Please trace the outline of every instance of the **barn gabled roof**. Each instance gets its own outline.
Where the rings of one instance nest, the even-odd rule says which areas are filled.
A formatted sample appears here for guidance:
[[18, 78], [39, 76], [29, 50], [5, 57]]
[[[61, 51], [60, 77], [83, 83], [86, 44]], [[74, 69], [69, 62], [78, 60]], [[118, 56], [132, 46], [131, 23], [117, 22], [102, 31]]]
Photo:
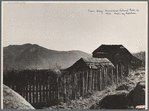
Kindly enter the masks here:
[[106, 67], [115, 68], [115, 66], [106, 58], [91, 58], [85, 57], [87, 58], [81, 58], [70, 67], [65, 70], [83, 70], [88, 68], [92, 69], [96, 69], [100, 67]]
[[129, 53], [130, 55], [131, 53], [122, 45], [107, 45], [103, 44], [95, 50], [94, 49], [93, 53], [106, 54], [116, 54], [118, 50], [123, 49]]
[[141, 62], [141, 60], [135, 57], [122, 45], [107, 45], [103, 44], [95, 50], [93, 52], [93, 56], [94, 58], [94, 54], [98, 54], [96, 55], [100, 54], [98, 55], [103, 54], [107, 54], [114, 55], [120, 52], [122, 54], [126, 54], [126, 53], [130, 55], [131, 59], [131, 61], [137, 61]]

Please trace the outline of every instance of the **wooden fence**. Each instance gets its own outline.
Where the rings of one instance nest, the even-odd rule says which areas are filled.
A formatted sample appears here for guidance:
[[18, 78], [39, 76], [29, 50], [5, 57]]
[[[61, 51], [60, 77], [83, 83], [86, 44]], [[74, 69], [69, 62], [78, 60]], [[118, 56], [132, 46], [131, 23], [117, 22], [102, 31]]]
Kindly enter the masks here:
[[17, 92], [21, 95], [30, 103], [36, 108], [41, 108], [47, 106], [56, 105], [60, 103], [61, 102], [66, 102], [69, 100], [76, 99], [80, 97], [84, 98], [85, 95], [89, 92], [95, 91], [99, 91], [105, 89], [105, 88], [114, 84], [118, 84], [122, 81], [123, 77], [123, 69], [122, 65], [117, 65], [115, 69], [113, 69], [106, 67], [102, 67], [96, 70], [90, 69], [83, 71], [67, 73], [62, 74], [58, 75], [51, 71], [47, 70], [32, 70], [18, 71], [20, 72], [14, 71], [8, 72], [8, 74], [4, 76], [4, 84], [8, 86], [12, 89]]

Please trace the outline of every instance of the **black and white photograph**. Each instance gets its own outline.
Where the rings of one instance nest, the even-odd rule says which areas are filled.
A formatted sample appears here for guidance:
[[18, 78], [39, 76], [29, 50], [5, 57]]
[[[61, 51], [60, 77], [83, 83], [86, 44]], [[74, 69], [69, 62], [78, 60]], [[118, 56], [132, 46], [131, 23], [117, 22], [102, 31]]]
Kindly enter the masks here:
[[34, 110], [38, 109], [51, 110], [93, 110], [124, 109], [128, 110], [139, 109], [143, 110], [147, 109], [148, 99], [147, 85], [148, 81], [148, 68], [147, 64], [148, 48], [148, 1], [2, 1], [1, 20], [2, 38], [1, 47], [2, 53], [1, 64], [2, 68], [1, 79], [1, 109], [23, 109]]

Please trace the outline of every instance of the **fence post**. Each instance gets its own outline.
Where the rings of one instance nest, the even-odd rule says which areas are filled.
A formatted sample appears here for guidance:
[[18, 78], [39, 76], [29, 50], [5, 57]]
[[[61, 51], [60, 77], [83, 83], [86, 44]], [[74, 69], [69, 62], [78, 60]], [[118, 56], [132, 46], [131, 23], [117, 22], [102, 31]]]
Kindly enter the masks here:
[[92, 80], [93, 86], [92, 92], [93, 91], [95, 90], [95, 69], [93, 72], [93, 80], [92, 78], [93, 82]]
[[118, 68], [118, 64], [116, 64], [116, 81], [118, 86], [118, 71], [119, 73]]
[[93, 70], [91, 69], [90, 71], [92, 72], [90, 74], [91, 78], [90, 81], [91, 79], [90, 85], [91, 83], [90, 87], [90, 91], [92, 92], [92, 82], [93, 74]]
[[63, 76], [64, 82], [64, 104], [66, 101], [66, 82], [65, 75]]
[[84, 84], [85, 86], [84, 77], [84, 72], [83, 70], [82, 77], [82, 99], [84, 99]]
[[111, 83], [112, 81], [111, 85], [113, 85], [114, 80], [113, 79], [113, 69], [111, 69]]
[[[47, 78], [46, 85], [46, 103], [50, 102], [49, 101], [48, 96], [48, 80]], [[45, 76], [48, 78], [48, 75]]]
[[102, 66], [100, 69], [100, 90], [102, 90], [102, 83], [103, 85], [102, 80]]
[[90, 68], [88, 71], [88, 91], [90, 91]]
[[66, 75], [66, 103], [69, 97], [68, 90], [69, 90], [68, 85], [68, 75]]
[[100, 67], [98, 70], [98, 91], [100, 91]]
[[107, 78], [108, 80], [107, 75], [107, 67], [105, 67], [105, 87], [107, 87]]
[[121, 82], [123, 82], [123, 64], [121, 64]]
[[43, 102], [44, 104], [45, 98], [45, 81], [43, 81], [42, 90]]
[[76, 92], [77, 94], [77, 81], [78, 81], [76, 76], [76, 72], [75, 71], [74, 78], [74, 82], [75, 86], [74, 84], [75, 88], [74, 93], [75, 91], [74, 95], [74, 99], [76, 99], [76, 94], [77, 96]]
[[57, 77], [57, 104], [59, 104], [59, 77]]
[[[27, 82], [27, 85], [26, 85], [26, 100], [29, 101], [29, 103], [33, 103], [31, 102], [31, 92], [29, 91], [30, 90], [30, 86], [29, 83]], [[29, 93], [29, 97], [28, 97], [28, 93]], [[28, 86], [29, 85], [29, 87]], [[29, 90], [28, 89], [29, 88]], [[30, 81], [29, 81], [30, 82]], [[28, 99], [29, 98], [29, 99]]]
[[86, 93], [86, 71], [84, 71], [84, 96]]
[[97, 73], [97, 91], [99, 91], [100, 87], [99, 81], [100, 81], [99, 75], [100, 77], [99, 73], [100, 75], [99, 70], [98, 68]]
[[36, 78], [35, 85], [36, 83], [36, 103], [38, 103], [38, 87], [37, 76], [35, 76]]
[[95, 77], [96, 81], [96, 91], [98, 91], [98, 78], [99, 78], [98, 74], [98, 70], [96, 70], [96, 79]]
[[75, 80], [74, 75], [73, 73], [72, 78], [72, 99], [76, 99], [74, 97], [74, 78]]
[[88, 91], [88, 71], [87, 69], [86, 76], [86, 94]]
[[103, 85], [102, 89], [105, 89], [105, 67], [103, 67], [103, 75], [102, 73], [103, 77], [102, 80], [103, 78], [102, 82], [103, 83], [102, 87]]
[[97, 88], [95, 87], [97, 86], [96, 83], [97, 76], [96, 75], [96, 71], [95, 69], [94, 81], [94, 90], [96, 91]]
[[[34, 82], [35, 78], [32, 82], [32, 84], [29, 84], [33, 86], [32, 89], [33, 87], [33, 98], [32, 96], [33, 100], [33, 103], [35, 103], [35, 86]], [[34, 77], [33, 76], [33, 78], [34, 78]]]
[[[52, 98], [51, 93], [52, 95], [51, 91], [52, 87], [50, 86], [52, 86], [51, 77], [50, 75], [49, 89], [49, 93], [50, 105], [52, 102]], [[40, 84], [39, 83], [39, 85], [40, 85]]]

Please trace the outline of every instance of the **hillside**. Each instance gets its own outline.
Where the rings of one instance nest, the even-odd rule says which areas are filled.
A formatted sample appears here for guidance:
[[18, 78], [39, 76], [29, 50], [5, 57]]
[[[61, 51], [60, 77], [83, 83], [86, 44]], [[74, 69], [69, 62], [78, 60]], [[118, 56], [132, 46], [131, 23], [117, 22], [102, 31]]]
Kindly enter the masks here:
[[134, 56], [140, 59], [141, 60], [145, 61], [145, 51], [141, 51], [143, 52], [133, 53], [133, 57]]
[[91, 57], [91, 55], [87, 53], [80, 51], [76, 50], [70, 51], [58, 51], [47, 49], [36, 44], [25, 44], [23, 45], [10, 45], [6, 47], [2, 48], [4, 49], [4, 57], [3, 55], [4, 63], [4, 70], [7, 69], [7, 70], [16, 69], [45, 69], [66, 68], [70, 66], [78, 60], [79, 58], [84, 57]]

